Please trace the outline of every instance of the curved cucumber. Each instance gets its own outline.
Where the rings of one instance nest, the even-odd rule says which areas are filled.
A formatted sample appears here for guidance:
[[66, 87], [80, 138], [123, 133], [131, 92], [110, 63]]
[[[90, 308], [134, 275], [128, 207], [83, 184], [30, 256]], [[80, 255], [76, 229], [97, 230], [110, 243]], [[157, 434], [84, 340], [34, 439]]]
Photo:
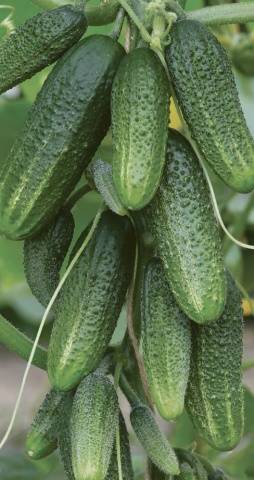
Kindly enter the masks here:
[[[120, 413], [119, 417], [120, 433], [120, 444], [121, 460], [122, 476], [122, 480], [134, 480], [134, 475], [131, 458], [130, 447], [127, 428], [126, 427], [123, 415]], [[105, 480], [119, 480], [118, 466], [117, 457], [116, 443], [115, 443], [111, 458], [110, 464], [107, 473]]]
[[221, 243], [207, 185], [201, 168], [195, 154], [190, 145], [184, 137], [175, 131], [170, 130], [169, 135], [167, 153], [167, 160], [161, 184], [153, 200], [144, 210], [145, 217], [148, 228], [154, 236], [157, 252], [162, 259], [171, 289], [179, 305], [189, 318], [200, 324], [204, 324], [216, 320], [221, 314], [224, 308], [226, 293], [226, 283], [221, 251]]
[[242, 360], [243, 338], [243, 329], [241, 300], [239, 292], [232, 278], [228, 274], [228, 295], [225, 309], [219, 320], [210, 326], [193, 326], [193, 349], [191, 365], [190, 379], [186, 399], [186, 406], [191, 419], [195, 427], [203, 438], [215, 448], [222, 451], [230, 450], [238, 444], [242, 436], [244, 419], [243, 414], [243, 396], [241, 364]]
[[228, 57], [224, 49], [206, 26], [196, 21], [188, 20], [181, 20], [173, 25], [171, 32], [171, 45], [167, 47], [165, 56], [169, 72], [172, 80], [179, 104], [192, 135], [205, 159], [226, 184], [235, 190], [241, 192], [250, 192], [254, 187], [254, 143], [244, 117], [241, 107], [236, 86]]
[[117, 395], [112, 383], [105, 376], [97, 374], [91, 374], [80, 383], [75, 395], [73, 403], [71, 421], [71, 434], [72, 462], [75, 480], [104, 480], [109, 466], [112, 453], [118, 425], [119, 411]]
[[83, 171], [93, 156], [110, 125], [110, 94], [114, 76], [124, 52], [121, 46], [110, 38], [102, 35], [94, 35], [81, 42], [68, 51], [56, 65], [43, 86], [31, 111], [22, 136], [14, 145], [8, 157], [0, 169], [0, 232], [13, 239], [20, 239], [34, 235], [55, 216], [79, 179]]
[[51, 384], [60, 390], [69, 390], [78, 384], [83, 377], [95, 369], [99, 364], [106, 350], [116, 325], [126, 294], [132, 272], [133, 258], [133, 249], [132, 228], [130, 222], [126, 217], [120, 217], [108, 211], [103, 213], [93, 237], [75, 265], [64, 285], [59, 296], [55, 311], [55, 320], [48, 350], [48, 373]]
[[30, 239], [26, 239], [24, 243], [24, 267], [27, 282], [32, 292], [41, 304], [46, 308], [60, 280], [60, 270], [72, 240], [74, 229], [74, 220], [72, 215], [68, 210], [63, 210], [53, 222], [38, 235]]
[[180, 309], [175, 300], [171, 292], [165, 276], [163, 266], [160, 260], [153, 258], [148, 264], [145, 271], [141, 305], [142, 319], [142, 334], [141, 339], [144, 363], [146, 370], [149, 389], [153, 400], [161, 416], [168, 420], [172, 419], [178, 416], [182, 413], [184, 406], [185, 391], [186, 391], [189, 374], [191, 347], [191, 328], [189, 319]]
[[169, 94], [168, 80], [163, 67], [156, 54], [148, 48], [138, 48], [125, 57], [119, 68], [114, 81], [112, 95], [112, 129], [114, 154], [113, 161], [113, 179], [122, 204], [127, 208], [134, 209], [140, 209], [150, 201], [158, 187], [164, 163], [167, 137]]
[[80, 10], [70, 5], [66, 5], [61, 7], [43, 12], [29, 19], [3, 40], [0, 44], [0, 94], [21, 82], [29, 78], [48, 65], [54, 62], [69, 48], [78, 41], [85, 31], [87, 26], [87, 22], [84, 13]]

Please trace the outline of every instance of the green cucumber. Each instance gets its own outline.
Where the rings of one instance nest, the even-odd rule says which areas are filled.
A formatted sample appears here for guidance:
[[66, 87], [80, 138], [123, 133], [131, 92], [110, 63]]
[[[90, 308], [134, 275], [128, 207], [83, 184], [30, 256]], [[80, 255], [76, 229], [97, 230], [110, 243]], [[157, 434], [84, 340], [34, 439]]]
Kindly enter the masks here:
[[141, 305], [142, 319], [142, 332], [141, 341], [144, 363], [147, 375], [149, 390], [152, 398], [161, 416], [167, 420], [173, 419], [181, 414], [184, 408], [184, 399], [188, 381], [191, 349], [191, 330], [190, 321], [180, 309], [175, 300], [171, 292], [167, 281], [162, 263], [159, 259], [153, 258], [147, 265], [145, 271]]
[[110, 38], [102, 35], [95, 35], [87, 38], [68, 51], [56, 65], [44, 84], [28, 117], [22, 137], [16, 141], [8, 157], [0, 169], [0, 232], [13, 239], [20, 239], [34, 235], [57, 214], [63, 203], [75, 186], [86, 166], [93, 156], [110, 125], [110, 94], [114, 76], [124, 52], [121, 46]]
[[83, 11], [70, 5], [66, 5], [55, 9], [43, 12], [29, 19], [22, 25], [9, 35], [2, 40], [0, 44], [0, 94], [21, 82], [31, 77], [37, 72], [56, 61], [62, 54], [81, 38], [87, 27], [87, 22]]
[[221, 243], [207, 184], [201, 167], [191, 146], [183, 136], [174, 130], [169, 130], [166, 164], [161, 184], [153, 200], [143, 211], [147, 225], [155, 240], [155, 247], [164, 264], [165, 269], [171, 289], [179, 305], [189, 318], [200, 324], [204, 324], [216, 320], [221, 314], [225, 306], [226, 288], [226, 283], [221, 250]]
[[74, 220], [72, 214], [67, 210], [63, 210], [53, 222], [43, 230], [37, 236], [30, 239], [26, 239], [24, 243], [24, 267], [27, 282], [32, 292], [41, 304], [46, 308], [60, 280], [60, 270], [72, 240], [74, 229]]
[[72, 464], [71, 441], [70, 423], [71, 419], [73, 400], [73, 395], [68, 393], [65, 397], [63, 406], [58, 436], [58, 443], [60, 456], [64, 469], [65, 474], [68, 480], [75, 480]]
[[184, 462], [180, 465], [180, 475], [176, 477], [176, 479], [181, 480], [198, 480], [193, 469], [188, 463]]
[[165, 474], [161, 471], [152, 463], [150, 459], [148, 459], [148, 476], [149, 480], [173, 480], [173, 477], [170, 475]]
[[193, 325], [193, 348], [191, 364], [190, 378], [186, 398], [186, 406], [194, 426], [202, 437], [215, 448], [222, 451], [231, 450], [238, 444], [242, 436], [244, 420], [244, 412], [241, 362], [242, 364], [243, 336], [243, 327], [241, 301], [241, 296], [231, 276], [228, 273], [228, 293], [226, 306], [221, 318], [210, 326], [201, 326]]
[[131, 276], [134, 256], [133, 233], [131, 223], [127, 217], [121, 217], [108, 211], [103, 213], [95, 232], [87, 247], [81, 255], [67, 279], [60, 293], [55, 310], [55, 320], [48, 350], [48, 374], [52, 386], [61, 390], [69, 390], [78, 384], [83, 377], [95, 369], [99, 364], [107, 348], [119, 317]]
[[179, 472], [179, 467], [177, 458], [174, 451], [166, 438], [160, 430], [150, 409], [144, 405], [141, 404], [134, 407], [131, 412], [130, 418], [132, 426], [137, 437], [146, 452], [146, 453], [153, 463], [163, 472], [168, 475], [177, 475]]
[[114, 81], [112, 95], [112, 130], [114, 154], [113, 159], [113, 177], [118, 194], [123, 205], [130, 209], [140, 209], [150, 201], [158, 187], [165, 159], [169, 105], [169, 89], [167, 77], [163, 67], [156, 54], [148, 48], [138, 48], [125, 57], [119, 68]]
[[166, 48], [165, 57], [169, 72], [180, 107], [193, 137], [197, 144], [201, 153], [210, 165], [226, 184], [235, 190], [243, 193], [251, 191], [254, 187], [254, 143], [244, 117], [241, 107], [230, 63], [225, 50], [206, 26], [196, 21], [183, 19], [175, 23], [171, 31], [171, 44]]
[[45, 457], [54, 451], [57, 447], [57, 433], [64, 400], [67, 394], [53, 389], [46, 396], [37, 413], [34, 418], [26, 439], [26, 451], [29, 457], [35, 460], [37, 460]]
[[177, 449], [176, 452], [178, 458], [180, 463], [183, 464], [188, 464], [192, 469], [194, 476], [195, 480], [208, 480], [208, 477], [205, 469], [202, 463], [196, 455], [186, 450], [181, 449]]
[[250, 33], [242, 33], [238, 35], [231, 52], [231, 56], [234, 67], [241, 73], [249, 77], [254, 77], [254, 36], [252, 32]]
[[119, 411], [117, 395], [113, 385], [106, 376], [93, 373], [83, 379], [78, 388], [74, 397], [71, 419], [71, 434], [72, 462], [75, 480], [104, 480], [109, 466], [112, 453], [118, 425]]
[[[131, 458], [130, 447], [127, 428], [126, 427], [124, 418], [121, 412], [119, 416], [120, 440], [121, 465], [122, 471], [122, 480], [134, 480], [134, 475]], [[111, 459], [110, 463], [105, 480], [119, 480], [118, 467], [117, 457], [117, 453], [116, 440], [115, 443], [114, 448], [111, 455]]]

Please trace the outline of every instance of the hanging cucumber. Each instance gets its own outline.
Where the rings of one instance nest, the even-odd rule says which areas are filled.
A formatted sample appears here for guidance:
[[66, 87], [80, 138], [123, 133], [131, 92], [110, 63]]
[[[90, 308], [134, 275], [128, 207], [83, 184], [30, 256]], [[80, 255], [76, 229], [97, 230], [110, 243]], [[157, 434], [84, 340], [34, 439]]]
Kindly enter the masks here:
[[0, 169], [0, 232], [13, 239], [20, 239], [34, 235], [57, 214], [65, 200], [76, 184], [86, 166], [90, 161], [107, 131], [110, 123], [110, 93], [114, 76], [124, 52], [121, 46], [110, 38], [102, 35], [94, 35], [84, 40], [67, 52], [57, 64], [46, 81], [31, 111], [22, 136], [14, 145], [9, 156]]
[[61, 7], [43, 12], [29, 19], [8, 36], [3, 39], [0, 44], [0, 94], [21, 82], [31, 77], [37, 72], [56, 61], [62, 54], [81, 38], [87, 27], [87, 22], [83, 11], [70, 5], [66, 5]]
[[142, 319], [142, 331], [141, 342], [149, 389], [152, 398], [161, 416], [168, 420], [173, 419], [182, 413], [184, 406], [185, 391], [186, 391], [189, 374], [191, 347], [191, 328], [189, 319], [180, 309], [175, 300], [171, 292], [165, 276], [163, 266], [160, 260], [153, 258], [148, 264], [145, 271], [141, 305]]
[[145, 219], [149, 230], [154, 236], [157, 252], [162, 259], [171, 289], [179, 305], [189, 318], [200, 324], [204, 324], [216, 320], [221, 314], [224, 308], [226, 293], [226, 283], [221, 251], [221, 243], [207, 185], [201, 168], [194, 152], [185, 138], [174, 130], [170, 130], [167, 151], [167, 160], [161, 184], [153, 200], [144, 210]]
[[53, 386], [61, 390], [69, 390], [78, 384], [83, 377], [95, 369], [99, 364], [107, 348], [117, 322], [121, 310], [132, 273], [134, 251], [132, 227], [128, 218], [118, 216], [112, 212], [108, 211], [103, 213], [95, 232], [87, 247], [81, 255], [66, 281], [59, 296], [55, 311], [55, 320], [48, 350], [48, 372], [50, 381]]
[[112, 453], [118, 425], [119, 411], [117, 395], [113, 385], [106, 376], [93, 373], [83, 379], [78, 388], [74, 397], [71, 419], [71, 436], [72, 462], [75, 480], [104, 480], [109, 466]]
[[[127, 428], [126, 427], [124, 418], [121, 412], [119, 416], [120, 440], [121, 466], [122, 472], [122, 480], [134, 480], [134, 475], [131, 458], [130, 447]], [[112, 454], [109, 466], [105, 480], [119, 480], [118, 464], [117, 457], [117, 452], [116, 441], [114, 447]]]
[[24, 243], [24, 267], [27, 282], [32, 292], [41, 304], [46, 308], [60, 280], [60, 270], [72, 240], [74, 229], [74, 220], [72, 214], [67, 210], [62, 210], [56, 219], [36, 236], [31, 239], [26, 239]]
[[169, 104], [169, 90], [167, 77], [163, 67], [155, 53], [147, 48], [138, 48], [130, 53], [121, 64], [114, 81], [112, 95], [112, 129], [114, 154], [113, 161], [113, 177], [119, 197], [125, 207], [131, 209], [140, 209], [150, 201], [158, 187], [165, 159]]
[[71, 437], [70, 424], [72, 411], [73, 399], [73, 393], [65, 395], [65, 398], [63, 406], [58, 436], [58, 443], [60, 456], [64, 469], [67, 480], [75, 480], [72, 463], [71, 441]]
[[178, 101], [193, 138], [196, 142], [202, 154], [209, 164], [225, 183], [235, 190], [241, 192], [250, 192], [254, 187], [254, 143], [244, 117], [241, 107], [236, 86], [228, 57], [224, 49], [206, 26], [196, 21], [188, 20], [182, 20], [175, 23], [171, 31], [171, 44], [166, 49], [165, 58]]
[[172, 480], [176, 477], [173, 477], [170, 475], [165, 474], [161, 471], [152, 463], [150, 459], [148, 459], [148, 476], [149, 480]]
[[181, 464], [181, 465], [186, 464], [190, 466], [192, 470], [194, 477], [192, 477], [196, 480], [208, 480], [207, 472], [206, 471], [202, 463], [197, 456], [189, 451], [182, 449], [177, 449], [176, 452], [178, 459]]
[[225, 451], [233, 449], [240, 441], [243, 431], [244, 418], [242, 376], [243, 324], [242, 319], [241, 296], [232, 278], [228, 273], [228, 293], [226, 306], [221, 318], [210, 326], [202, 326], [193, 325], [193, 347], [190, 377], [186, 399], [186, 406], [191, 419], [199, 434], [210, 444], [218, 450]]

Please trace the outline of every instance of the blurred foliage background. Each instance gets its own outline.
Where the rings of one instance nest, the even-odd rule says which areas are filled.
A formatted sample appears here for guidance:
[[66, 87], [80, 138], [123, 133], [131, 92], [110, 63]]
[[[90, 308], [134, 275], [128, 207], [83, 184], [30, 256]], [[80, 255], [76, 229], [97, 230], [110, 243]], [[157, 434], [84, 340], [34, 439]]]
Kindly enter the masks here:
[[[63, 480], [64, 475], [56, 454], [43, 461], [32, 462], [25, 457], [22, 446], [25, 434], [33, 414], [48, 387], [46, 374], [33, 368], [19, 416], [22, 420], [17, 422], [17, 426], [8, 445], [0, 454], [0, 480]], [[22, 242], [12, 242], [0, 237], [0, 311], [13, 323], [32, 337], [34, 336], [43, 312], [42, 308], [31, 294], [25, 282], [23, 267]], [[207, 455], [215, 462], [223, 467], [231, 477], [240, 480], [254, 480], [254, 376], [252, 369], [245, 375], [246, 389], [246, 419], [245, 436], [240, 446], [233, 452], [220, 455], [209, 447], [197, 437], [185, 413], [177, 423], [169, 427], [162, 422], [162, 428], [169, 433], [173, 445], [187, 447], [194, 443], [198, 450]], [[5, 95], [0, 97], [0, 163], [5, 158], [14, 140], [22, 130], [27, 113], [50, 69], [46, 69], [21, 85], [18, 94], [11, 97]], [[224, 238], [225, 261], [242, 288], [246, 321], [245, 348], [246, 357], [254, 357], [254, 330], [253, 326], [254, 296], [254, 252], [241, 249]], [[225, 223], [235, 236], [254, 245], [254, 194], [242, 195], [233, 193], [212, 176], [219, 204]], [[0, 386], [1, 391], [0, 406], [0, 434], [4, 433], [16, 396], [25, 364], [1, 347]], [[248, 78], [235, 72], [241, 100], [251, 132], [254, 136], [254, 78]], [[98, 195], [90, 192], [74, 209], [76, 228], [75, 238], [94, 216], [100, 201]], [[41, 10], [28, 0], [9, 0], [8, 4], [15, 8], [14, 21], [17, 26], [27, 19]], [[144, 456], [131, 433], [132, 446], [137, 479], [144, 478]], [[98, 153], [104, 158], [110, 160], [111, 154], [110, 138], [106, 138]], [[202, 7], [200, 0], [188, 0], [187, 9]], [[103, 33], [110, 32], [111, 26], [99, 28], [88, 28], [88, 35], [98, 30]], [[173, 107], [171, 120], [172, 126], [179, 127], [179, 120]], [[49, 322], [42, 337], [46, 343], [51, 327]], [[6, 13], [0, 10], [0, 22]], [[4, 29], [0, 29], [0, 38], [5, 34]], [[120, 323], [118, 334], [122, 331]], [[127, 413], [129, 408], [123, 405]]]

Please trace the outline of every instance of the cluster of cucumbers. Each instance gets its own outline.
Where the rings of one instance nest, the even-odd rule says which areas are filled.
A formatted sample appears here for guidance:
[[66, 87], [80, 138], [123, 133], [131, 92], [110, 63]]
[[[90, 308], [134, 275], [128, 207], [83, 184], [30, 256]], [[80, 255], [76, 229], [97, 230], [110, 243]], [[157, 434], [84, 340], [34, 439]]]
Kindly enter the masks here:
[[[241, 369], [243, 325], [240, 294], [234, 280], [224, 266], [220, 235], [200, 157], [231, 188], [238, 192], [250, 192], [254, 187], [254, 143], [245, 121], [227, 54], [211, 31], [202, 23], [180, 16], [170, 30], [170, 40], [164, 51], [165, 66], [154, 50], [141, 40], [127, 53], [114, 36], [94, 35], [81, 39], [87, 27], [84, 9], [68, 5], [36, 15], [0, 43], [0, 94], [57, 60], [31, 109], [23, 131], [0, 170], [0, 233], [13, 240], [24, 240], [24, 264], [27, 281], [36, 298], [46, 307], [59, 283], [61, 268], [67, 258], [67, 266], [81, 252], [60, 291], [52, 310], [54, 322], [47, 353], [47, 370], [51, 388], [35, 417], [27, 438], [26, 449], [30, 458], [39, 459], [59, 448], [68, 480], [130, 480], [134, 478], [127, 429], [118, 403], [117, 386], [121, 388], [131, 406], [131, 424], [148, 457], [148, 475], [151, 480], [219, 480], [227, 477], [194, 452], [172, 448], [156, 422], [154, 410], [168, 421], [176, 419], [186, 409], [199, 435], [218, 451], [232, 450], [241, 440], [244, 423], [244, 407]], [[74, 204], [69, 198], [84, 172], [91, 188], [102, 194], [105, 207], [85, 248], [81, 248], [90, 230], [86, 228], [69, 253], [75, 225], [71, 209]], [[188, 137], [168, 127], [170, 98], [172, 93], [182, 113]], [[112, 348], [110, 342], [120, 314], [127, 302], [128, 329], [120, 346]], [[111, 125], [113, 147], [112, 164], [93, 158]]]

